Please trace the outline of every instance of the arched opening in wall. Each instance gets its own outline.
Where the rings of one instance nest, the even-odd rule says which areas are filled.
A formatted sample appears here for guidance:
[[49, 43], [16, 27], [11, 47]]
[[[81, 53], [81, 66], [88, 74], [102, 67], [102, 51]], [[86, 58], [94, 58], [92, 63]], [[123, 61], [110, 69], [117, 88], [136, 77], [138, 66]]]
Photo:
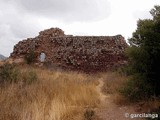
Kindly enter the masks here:
[[40, 58], [40, 62], [45, 62], [46, 55], [43, 51], [40, 55], [39, 60]]

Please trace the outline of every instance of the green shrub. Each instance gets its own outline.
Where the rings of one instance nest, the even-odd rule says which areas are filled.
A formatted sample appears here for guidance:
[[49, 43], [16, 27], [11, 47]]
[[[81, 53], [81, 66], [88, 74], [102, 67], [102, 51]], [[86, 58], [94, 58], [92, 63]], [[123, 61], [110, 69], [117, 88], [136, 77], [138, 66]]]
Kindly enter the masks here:
[[160, 75], [160, 69], [159, 65], [160, 57], [160, 30], [160, 6], [156, 5], [150, 12], [152, 16], [152, 19], [146, 19], [142, 20], [140, 19], [137, 23], [137, 28], [134, 33], [133, 31], [132, 38], [128, 39], [130, 46], [127, 51], [126, 54], [128, 58], [128, 65], [131, 69], [130, 70], [131, 75], [133, 76], [131, 80], [128, 81], [126, 85], [121, 92], [127, 97], [131, 100], [140, 100], [148, 97], [148, 99], [152, 97], [153, 96], [160, 97], [160, 89], [159, 91], [160, 83], [160, 79], [159, 81]]
[[34, 51], [30, 50], [28, 54], [25, 55], [25, 60], [27, 64], [31, 64], [35, 61], [36, 57], [36, 55]]
[[130, 78], [122, 88], [119, 89], [120, 93], [130, 100], [130, 101], [135, 102], [142, 100], [148, 99], [152, 94], [153, 96], [154, 91], [151, 85], [145, 82], [145, 80], [142, 80], [146, 78], [144, 77], [139, 75], [135, 75], [131, 78]]
[[16, 83], [21, 81], [22, 82], [25, 84], [30, 84], [36, 81], [37, 81], [38, 77], [36, 72], [32, 70], [26, 71], [25, 72], [20, 70], [20, 69], [17, 65], [13, 64], [9, 64], [8, 63], [4, 64], [2, 67], [1, 65], [0, 72], [0, 84], [3, 85], [5, 83]]
[[121, 66], [123, 67], [119, 68], [117, 72], [121, 75], [128, 76], [132, 75], [132, 70], [131, 66], [127, 65], [124, 65], [126, 66]]
[[19, 78], [19, 71], [20, 71], [16, 65], [14, 64], [9, 64], [8, 63], [4, 64], [2, 67], [1, 65], [0, 72], [0, 77], [2, 82], [16, 82]]

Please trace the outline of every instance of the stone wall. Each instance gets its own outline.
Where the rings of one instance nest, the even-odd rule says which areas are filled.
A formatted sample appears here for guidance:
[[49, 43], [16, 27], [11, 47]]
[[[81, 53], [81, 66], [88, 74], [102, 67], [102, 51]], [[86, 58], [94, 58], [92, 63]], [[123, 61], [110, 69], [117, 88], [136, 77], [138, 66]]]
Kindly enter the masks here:
[[72, 70], [78, 70], [86, 72], [107, 71], [105, 70], [113, 69], [122, 65], [125, 64], [126, 59], [124, 55], [124, 50], [128, 47], [124, 39], [121, 35], [111, 36], [79, 36], [65, 35], [63, 31], [61, 29], [57, 28], [52, 28], [47, 30], [46, 30], [39, 33], [39, 36], [25, 40], [21, 41], [16, 45], [14, 47], [13, 54], [12, 52], [10, 57], [15, 58], [22, 58], [31, 51], [31, 50], [35, 52], [37, 58], [36, 62], [40, 62], [40, 58], [39, 57], [41, 53], [45, 53], [45, 63], [47, 63], [51, 66], [55, 67], [55, 66], [60, 68]]

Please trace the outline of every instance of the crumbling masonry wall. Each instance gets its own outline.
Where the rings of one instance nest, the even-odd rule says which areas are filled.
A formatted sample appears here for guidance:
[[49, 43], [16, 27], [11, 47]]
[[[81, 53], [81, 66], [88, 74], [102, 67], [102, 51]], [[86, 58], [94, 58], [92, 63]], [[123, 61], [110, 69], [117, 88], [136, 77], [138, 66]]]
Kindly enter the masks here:
[[62, 68], [72, 70], [78, 70], [86, 72], [90, 72], [103, 71], [115, 68], [125, 64], [126, 60], [125, 56], [124, 55], [124, 50], [128, 47], [124, 39], [121, 35], [111, 36], [79, 36], [65, 35], [63, 31], [61, 29], [57, 28], [52, 28], [47, 30], [40, 32], [39, 36], [25, 40], [21, 41], [16, 45], [14, 47], [13, 54], [12, 52], [10, 57], [14, 58], [18, 58], [22, 57], [22, 58], [32, 50], [36, 53], [36, 62], [40, 62], [40, 61], [39, 57], [41, 53], [45, 53], [46, 57], [45, 58], [45, 63], [51, 64], [50, 65], [50, 66]]

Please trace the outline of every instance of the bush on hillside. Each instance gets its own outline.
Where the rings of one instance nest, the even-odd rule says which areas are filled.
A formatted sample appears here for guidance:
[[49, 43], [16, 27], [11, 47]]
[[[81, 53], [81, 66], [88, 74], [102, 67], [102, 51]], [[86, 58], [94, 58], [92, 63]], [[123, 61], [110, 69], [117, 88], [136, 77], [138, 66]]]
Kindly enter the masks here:
[[36, 55], [34, 51], [30, 50], [28, 54], [26, 54], [24, 58], [27, 64], [31, 64], [35, 61], [36, 57]]
[[147, 83], [143, 80], [141, 80], [145, 78], [141, 76], [140, 77], [137, 73], [137, 75], [135, 75], [128, 80], [122, 88], [120, 88], [119, 92], [123, 94], [121, 95], [124, 95], [127, 99], [128, 97], [128, 100], [132, 102], [136, 102], [147, 99], [152, 95], [153, 95], [154, 92], [152, 87], [151, 85]]
[[7, 63], [5, 64], [2, 66], [1, 66], [0, 70], [0, 74], [1, 82], [16, 82], [19, 78], [19, 71], [20, 71], [16, 66], [15, 64], [11, 64]]
[[32, 70], [26, 71], [21, 71], [18, 65], [14, 64], [9, 64], [8, 63], [4, 64], [2, 67], [1, 65], [0, 72], [0, 84], [3, 85], [5, 83], [16, 83], [21, 81], [22, 82], [25, 84], [30, 84], [38, 80], [38, 77], [36, 72]]

